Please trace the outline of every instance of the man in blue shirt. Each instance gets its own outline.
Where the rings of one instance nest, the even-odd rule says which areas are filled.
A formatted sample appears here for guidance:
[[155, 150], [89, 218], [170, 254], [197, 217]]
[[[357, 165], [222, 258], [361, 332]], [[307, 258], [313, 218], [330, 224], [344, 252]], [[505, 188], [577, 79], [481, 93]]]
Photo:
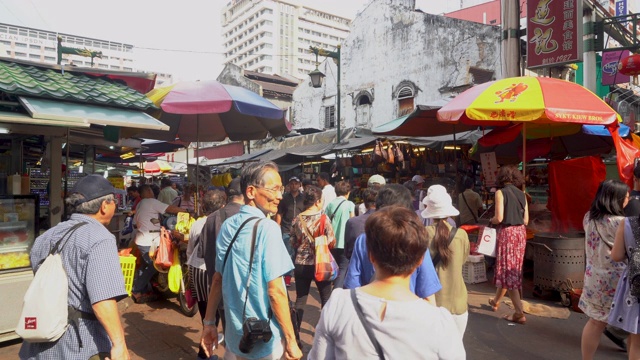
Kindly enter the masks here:
[[[293, 264], [282, 239], [280, 228], [276, 222], [266, 217], [276, 215], [283, 193], [283, 188], [277, 165], [271, 162], [247, 164], [243, 169], [241, 175], [241, 189], [245, 199], [245, 205], [241, 207], [240, 212], [225, 221], [222, 226], [216, 242], [216, 259], [215, 270], [210, 291], [201, 344], [209, 357], [218, 342], [218, 334], [215, 325], [215, 313], [222, 296], [224, 301], [226, 323], [225, 334], [226, 350], [225, 359], [261, 359], [265, 358], [278, 359], [285, 355], [289, 359], [300, 359], [303, 355], [297, 344], [289, 309], [288, 298], [283, 276], [293, 269]], [[251, 350], [244, 354], [239, 347], [243, 333], [243, 324], [250, 316], [268, 322], [273, 335], [269, 341], [257, 340]], [[253, 259], [251, 264], [252, 240], [255, 235], [255, 245]]]
[[[363, 232], [356, 240], [343, 287], [346, 289], [356, 288], [370, 283], [374, 275], [374, 270], [369, 258], [366, 243], [366, 236]], [[429, 301], [435, 304], [435, 298], [433, 295], [442, 288], [433, 265], [428, 248], [422, 262], [411, 276], [410, 283], [410, 288], [416, 295]], [[376, 198], [376, 210], [380, 209], [386, 206], [395, 205], [405, 206], [407, 208], [413, 210], [413, 197], [410, 191], [404, 186], [397, 184], [388, 184], [381, 188]]]

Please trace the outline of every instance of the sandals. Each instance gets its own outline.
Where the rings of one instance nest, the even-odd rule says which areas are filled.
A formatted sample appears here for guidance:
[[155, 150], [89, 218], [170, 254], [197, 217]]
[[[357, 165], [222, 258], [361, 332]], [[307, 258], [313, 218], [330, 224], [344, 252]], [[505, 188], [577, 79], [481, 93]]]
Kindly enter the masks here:
[[524, 314], [513, 313], [511, 316], [507, 315], [506, 315], [502, 318], [505, 319], [507, 321], [523, 325], [526, 323], [526, 319], [524, 315]]
[[488, 301], [488, 302], [491, 307], [493, 311], [493, 312], [497, 312], [499, 307], [499, 303], [496, 303], [493, 298], [489, 298]]

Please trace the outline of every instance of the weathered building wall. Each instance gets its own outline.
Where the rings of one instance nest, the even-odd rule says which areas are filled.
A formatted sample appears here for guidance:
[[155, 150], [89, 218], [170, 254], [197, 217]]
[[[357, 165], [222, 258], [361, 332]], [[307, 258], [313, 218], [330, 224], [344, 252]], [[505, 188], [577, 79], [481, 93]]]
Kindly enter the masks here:
[[308, 128], [324, 129], [325, 113], [325, 106], [336, 106], [337, 84], [337, 66], [332, 59], [327, 59], [318, 65], [318, 69], [326, 75], [321, 88], [313, 88], [309, 78], [302, 81], [293, 93], [293, 119], [292, 124], [295, 129]]
[[260, 95], [262, 95], [260, 85], [244, 77], [243, 69], [236, 65], [229, 63], [227, 63], [224, 68], [219, 75], [217, 79], [220, 83], [237, 86], [247, 89]]
[[[378, 0], [373, 2], [353, 21], [351, 34], [344, 42], [342, 58], [343, 81], [342, 92], [347, 95], [341, 100], [345, 127], [360, 126], [372, 127], [385, 123], [401, 116], [398, 91], [408, 87], [415, 95], [413, 105], [425, 104], [457, 93], [460, 88], [474, 83], [474, 77], [469, 73], [470, 68], [493, 71], [495, 79], [501, 77], [500, 64], [500, 28], [414, 11], [408, 11], [406, 3], [411, 1]], [[360, 105], [360, 96], [372, 97], [369, 111], [370, 120], [366, 122], [357, 119], [360, 108], [367, 105]]]
[[[415, 0], [373, 0], [353, 21], [350, 34], [342, 46], [341, 77], [341, 128], [356, 127], [371, 128], [400, 117], [414, 107], [454, 95], [481, 80], [474, 78], [500, 78], [500, 28], [414, 11]], [[294, 93], [295, 128], [310, 127], [324, 129], [324, 106], [331, 106], [336, 87], [333, 72], [320, 68], [326, 75], [324, 88], [314, 89], [302, 83]]]

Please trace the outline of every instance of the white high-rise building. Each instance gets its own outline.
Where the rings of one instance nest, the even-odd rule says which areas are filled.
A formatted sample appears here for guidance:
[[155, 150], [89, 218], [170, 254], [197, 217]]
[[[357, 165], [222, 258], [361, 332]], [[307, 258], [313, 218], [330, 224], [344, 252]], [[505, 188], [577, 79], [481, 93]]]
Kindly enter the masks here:
[[333, 50], [348, 36], [351, 19], [331, 14], [301, 5], [296, 0], [233, 0], [223, 9], [221, 22], [225, 56], [225, 60], [247, 70], [271, 74], [291, 75], [300, 78], [306, 78], [307, 74], [316, 68], [315, 57], [308, 49], [312, 46]]
[[[89, 57], [67, 54], [62, 54], [61, 65], [74, 65], [74, 66], [107, 70], [131, 72], [136, 71], [148, 72], [150, 71], [137, 69], [135, 63], [136, 58], [133, 45], [112, 41], [95, 39], [76, 35], [57, 33], [50, 31], [30, 28], [22, 26], [0, 23], [0, 57], [7, 57], [15, 59], [50, 64], [57, 64], [57, 36], [61, 37], [63, 46], [102, 52], [102, 58], [93, 58], [93, 66]], [[161, 73], [157, 73], [156, 86], [173, 84], [173, 75]]]

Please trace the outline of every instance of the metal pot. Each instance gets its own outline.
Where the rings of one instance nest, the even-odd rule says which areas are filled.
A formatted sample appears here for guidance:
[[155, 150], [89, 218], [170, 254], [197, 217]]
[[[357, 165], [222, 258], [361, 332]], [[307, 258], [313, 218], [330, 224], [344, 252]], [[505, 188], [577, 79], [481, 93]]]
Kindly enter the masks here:
[[585, 268], [585, 238], [583, 232], [561, 234], [555, 233], [539, 233], [534, 236], [533, 240], [527, 243], [535, 245], [534, 250], [534, 286], [541, 289], [552, 290], [559, 290], [569, 278], [576, 288], [582, 288], [583, 284]]

